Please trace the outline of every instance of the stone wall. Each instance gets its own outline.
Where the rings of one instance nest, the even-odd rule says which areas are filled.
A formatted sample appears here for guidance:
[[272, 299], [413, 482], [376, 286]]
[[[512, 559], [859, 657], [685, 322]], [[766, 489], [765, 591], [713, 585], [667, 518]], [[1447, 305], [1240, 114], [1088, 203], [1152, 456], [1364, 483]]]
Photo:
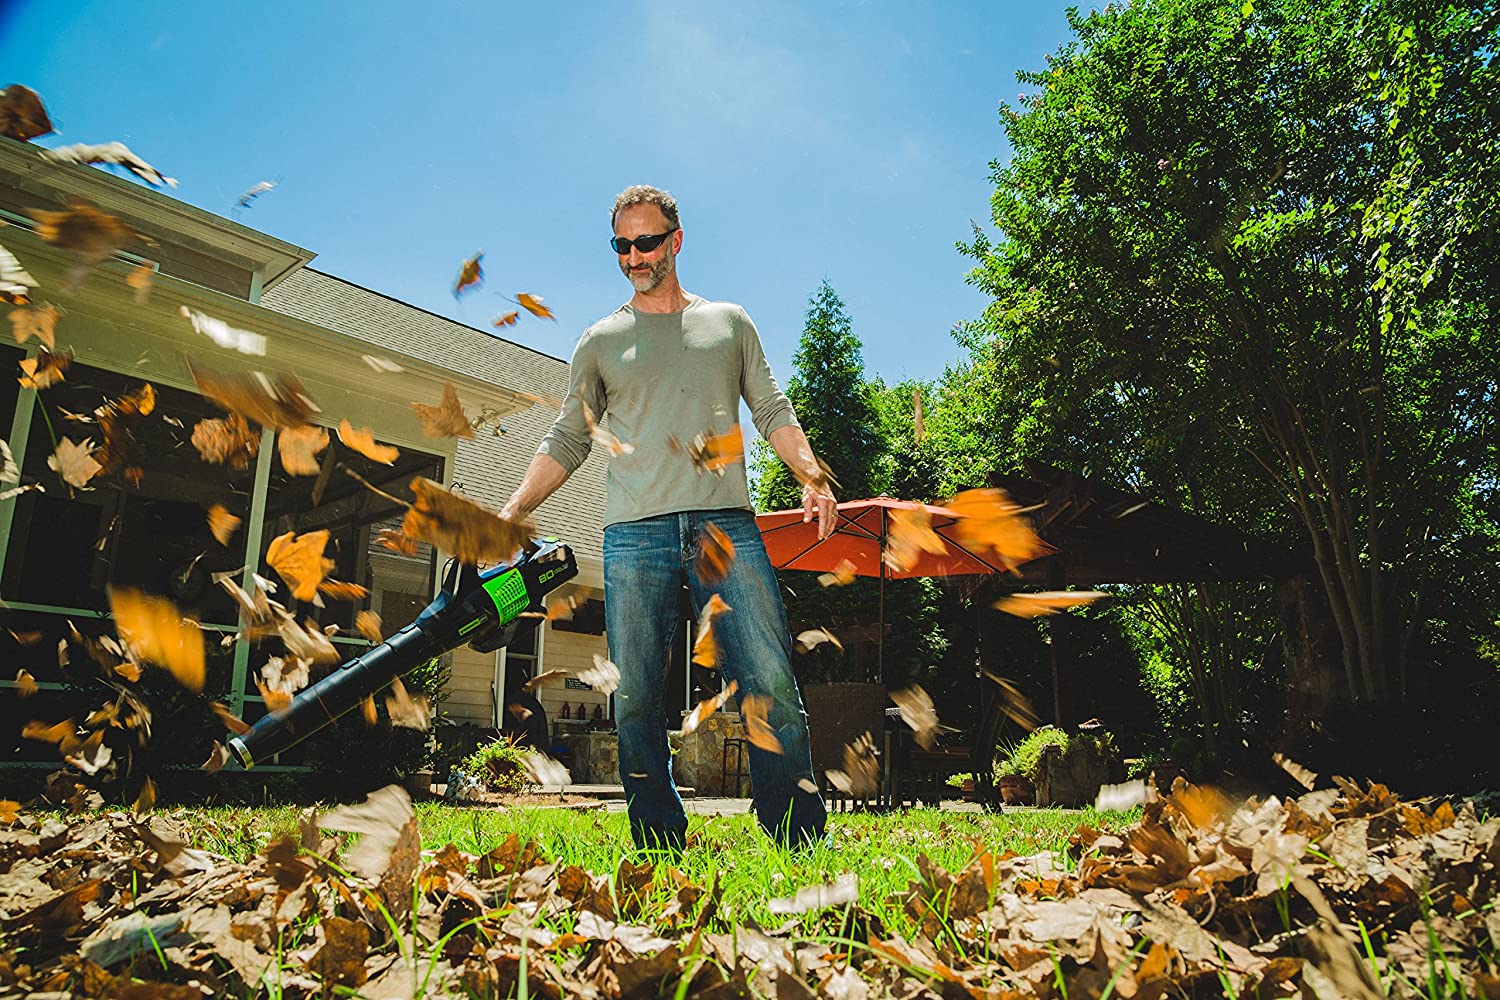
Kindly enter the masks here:
[[[673, 759], [674, 779], [678, 785], [693, 787], [699, 796], [737, 796], [748, 792], [749, 781], [745, 781], [739, 790], [725, 788], [722, 779], [723, 750], [725, 739], [745, 737], [740, 715], [736, 712], [719, 711], [709, 717], [692, 733], [684, 736], [674, 731], [671, 737], [671, 743], [677, 751]], [[748, 773], [748, 753], [746, 767]]]

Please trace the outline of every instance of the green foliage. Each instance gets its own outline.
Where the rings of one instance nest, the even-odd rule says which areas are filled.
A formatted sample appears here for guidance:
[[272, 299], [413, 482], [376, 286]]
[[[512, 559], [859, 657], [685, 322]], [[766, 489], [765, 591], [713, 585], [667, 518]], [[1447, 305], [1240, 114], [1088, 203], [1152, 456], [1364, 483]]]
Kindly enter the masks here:
[[460, 768], [463, 772], [476, 778], [488, 789], [499, 792], [515, 793], [523, 791], [532, 784], [523, 765], [528, 749], [520, 745], [514, 736], [507, 736], [482, 745], [462, 761]]
[[1048, 746], [1056, 746], [1065, 753], [1069, 746], [1069, 733], [1051, 726], [1036, 730], [1021, 740], [1007, 756], [995, 765], [995, 777], [1020, 776], [1036, 784], [1040, 775], [1040, 766], [1043, 753]]

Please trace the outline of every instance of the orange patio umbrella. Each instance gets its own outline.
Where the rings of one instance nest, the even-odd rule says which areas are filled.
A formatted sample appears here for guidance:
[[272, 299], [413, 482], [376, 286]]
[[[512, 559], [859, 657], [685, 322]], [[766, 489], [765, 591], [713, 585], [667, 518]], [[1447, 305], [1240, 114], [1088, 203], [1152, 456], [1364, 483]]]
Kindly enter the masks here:
[[[960, 543], [953, 529], [960, 516], [944, 507], [881, 496], [875, 498], [843, 502], [837, 505], [838, 522], [832, 536], [819, 541], [817, 519], [804, 523], [802, 508], [757, 515], [757, 522], [773, 566], [780, 569], [832, 572], [847, 560], [856, 575], [879, 578], [879, 638], [877, 664], [883, 682], [884, 580], [993, 573], [1009, 570], [1013, 564], [999, 560], [991, 551], [976, 552]], [[920, 511], [930, 516], [932, 529], [943, 544], [943, 552], [918, 551], [895, 567], [882, 558], [891, 533], [892, 511]]]

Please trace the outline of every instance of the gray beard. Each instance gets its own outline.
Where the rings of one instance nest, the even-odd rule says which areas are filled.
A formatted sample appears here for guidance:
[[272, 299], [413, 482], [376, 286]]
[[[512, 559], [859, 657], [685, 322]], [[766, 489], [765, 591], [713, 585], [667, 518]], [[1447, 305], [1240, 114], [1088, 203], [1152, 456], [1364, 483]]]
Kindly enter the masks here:
[[673, 263], [673, 258], [669, 251], [661, 260], [649, 265], [649, 271], [644, 275], [631, 273], [627, 264], [621, 264], [621, 269], [636, 291], [643, 293], [651, 292], [660, 285], [671, 272]]

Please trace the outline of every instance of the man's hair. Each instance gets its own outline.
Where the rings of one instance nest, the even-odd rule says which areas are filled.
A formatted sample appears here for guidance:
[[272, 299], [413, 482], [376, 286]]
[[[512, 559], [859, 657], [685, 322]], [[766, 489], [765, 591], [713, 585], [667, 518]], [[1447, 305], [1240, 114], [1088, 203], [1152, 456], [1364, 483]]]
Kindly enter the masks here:
[[660, 209], [670, 227], [675, 229], [680, 227], [677, 203], [671, 194], [664, 190], [648, 185], [633, 185], [626, 188], [615, 198], [611, 214], [611, 228], [621, 209], [640, 204], [654, 204]]

